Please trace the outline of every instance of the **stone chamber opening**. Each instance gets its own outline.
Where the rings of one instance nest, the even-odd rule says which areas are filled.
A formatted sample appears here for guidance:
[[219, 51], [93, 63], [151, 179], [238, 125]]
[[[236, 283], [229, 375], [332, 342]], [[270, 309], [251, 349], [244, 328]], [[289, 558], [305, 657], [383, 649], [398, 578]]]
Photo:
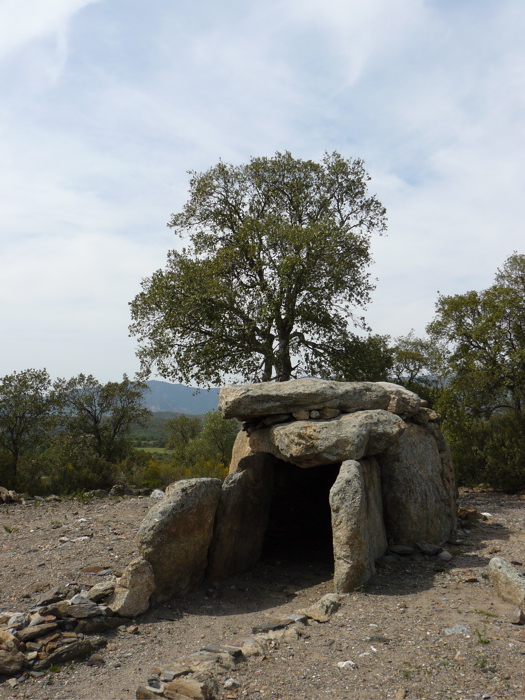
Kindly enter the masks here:
[[268, 525], [265, 536], [262, 555], [263, 560], [275, 560], [285, 563], [310, 566], [318, 565], [333, 571], [333, 554], [331, 516], [329, 500], [329, 492], [337, 477], [340, 468], [340, 464], [306, 468], [301, 468], [285, 462], [279, 462], [275, 469], [275, 488], [270, 507]]

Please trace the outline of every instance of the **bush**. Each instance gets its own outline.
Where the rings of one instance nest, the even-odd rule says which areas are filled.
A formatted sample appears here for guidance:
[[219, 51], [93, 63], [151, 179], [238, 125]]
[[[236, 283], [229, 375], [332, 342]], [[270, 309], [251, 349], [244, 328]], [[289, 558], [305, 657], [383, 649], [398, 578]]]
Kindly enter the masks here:
[[459, 485], [484, 485], [511, 493], [525, 489], [525, 422], [521, 417], [510, 414], [495, 414], [487, 420], [458, 417], [454, 420], [448, 419], [443, 426], [445, 436], [450, 445]]

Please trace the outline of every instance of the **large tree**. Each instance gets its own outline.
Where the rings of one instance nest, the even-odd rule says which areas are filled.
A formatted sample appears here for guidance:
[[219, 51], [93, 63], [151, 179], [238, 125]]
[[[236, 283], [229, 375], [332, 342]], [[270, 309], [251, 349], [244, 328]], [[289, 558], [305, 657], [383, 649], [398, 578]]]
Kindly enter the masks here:
[[181, 212], [173, 215], [169, 224], [179, 236], [188, 238], [187, 247], [169, 252], [167, 266], [143, 281], [142, 290], [131, 303], [131, 334], [137, 336], [140, 346], [138, 352], [144, 377], [155, 367], [159, 375], [169, 379], [203, 386], [221, 383], [228, 375], [253, 381], [286, 380], [301, 373], [317, 373], [320, 367], [342, 366], [344, 356], [358, 341], [351, 331], [352, 324], [365, 328], [364, 319], [355, 314], [367, 304], [373, 287], [368, 274], [371, 235], [386, 231], [385, 208], [367, 190], [368, 177], [361, 160], [345, 159], [336, 153], [326, 154], [320, 163], [293, 158], [289, 151], [270, 158], [252, 158], [248, 164], [236, 166], [221, 162], [204, 173], [192, 173], [189, 198]]

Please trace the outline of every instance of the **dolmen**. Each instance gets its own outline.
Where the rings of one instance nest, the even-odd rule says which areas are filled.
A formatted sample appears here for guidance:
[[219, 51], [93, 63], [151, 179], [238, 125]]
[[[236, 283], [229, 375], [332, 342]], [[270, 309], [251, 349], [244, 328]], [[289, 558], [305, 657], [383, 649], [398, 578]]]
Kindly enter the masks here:
[[[318, 509], [329, 509], [334, 567], [334, 590], [341, 594], [362, 586], [375, 573], [375, 563], [391, 545], [443, 544], [456, 528], [456, 489], [450, 452], [439, 427], [440, 418], [418, 395], [394, 383], [340, 382], [306, 378], [284, 382], [226, 386], [221, 389], [219, 407], [224, 418], [242, 421], [242, 428], [235, 443], [229, 473], [224, 482], [210, 477], [177, 481], [166, 490], [166, 497], [153, 507], [140, 526], [138, 536], [141, 556], [151, 564], [155, 580], [156, 598], [160, 601], [194, 590], [206, 579], [216, 580], [248, 570], [258, 564], [275, 508], [275, 498], [291, 473], [296, 497], [301, 499], [301, 476], [330, 475], [330, 484]], [[310, 511], [309, 518], [315, 521], [316, 513]]]

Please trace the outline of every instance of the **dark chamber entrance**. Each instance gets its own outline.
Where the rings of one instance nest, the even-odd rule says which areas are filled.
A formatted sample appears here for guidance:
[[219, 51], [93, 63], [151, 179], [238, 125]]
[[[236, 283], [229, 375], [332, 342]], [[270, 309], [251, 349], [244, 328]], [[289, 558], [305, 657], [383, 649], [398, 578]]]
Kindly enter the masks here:
[[275, 469], [275, 489], [270, 508], [269, 521], [263, 549], [263, 560], [275, 559], [287, 563], [329, 566], [333, 571], [333, 551], [329, 491], [336, 479], [340, 468], [340, 464], [316, 467], [301, 468], [281, 461]]

